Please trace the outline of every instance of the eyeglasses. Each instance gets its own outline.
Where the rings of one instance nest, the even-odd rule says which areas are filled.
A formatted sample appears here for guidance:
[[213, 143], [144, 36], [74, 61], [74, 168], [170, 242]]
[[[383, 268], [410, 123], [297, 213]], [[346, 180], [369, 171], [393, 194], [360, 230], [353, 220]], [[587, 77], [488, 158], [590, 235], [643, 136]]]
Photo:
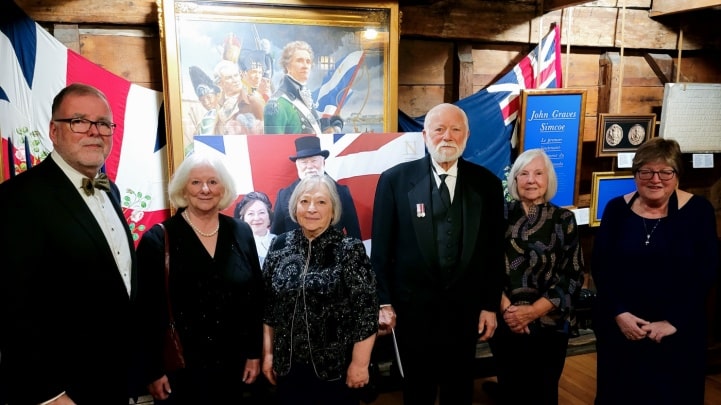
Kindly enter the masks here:
[[71, 131], [75, 133], [87, 133], [94, 124], [100, 136], [109, 136], [113, 135], [114, 130], [116, 127], [115, 123], [104, 121], [93, 121], [81, 118], [64, 118], [60, 119], [55, 119], [52, 121], [61, 122], [65, 122], [69, 123]]
[[671, 180], [675, 175], [675, 170], [671, 169], [666, 169], [658, 171], [655, 171], [647, 169], [641, 169], [636, 171], [637, 177], [642, 180], [650, 180], [657, 174], [660, 180], [664, 181]]

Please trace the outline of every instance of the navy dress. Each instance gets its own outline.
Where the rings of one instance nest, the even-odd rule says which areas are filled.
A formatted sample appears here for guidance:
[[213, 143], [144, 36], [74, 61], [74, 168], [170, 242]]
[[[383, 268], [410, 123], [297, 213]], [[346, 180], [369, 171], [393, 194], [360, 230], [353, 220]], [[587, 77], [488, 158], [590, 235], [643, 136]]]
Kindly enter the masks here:
[[[706, 354], [706, 323], [705, 300], [719, 268], [719, 249], [713, 208], [707, 200], [695, 195], [680, 210], [675, 192], [669, 200], [668, 215], [660, 220], [642, 218], [630, 209], [637, 194], [627, 203], [622, 196], [609, 201], [603, 215], [601, 225], [595, 239], [591, 265], [593, 278], [597, 288], [597, 304], [594, 315], [594, 325], [597, 338], [597, 389], [596, 404], [703, 404]], [[627, 311], [650, 322], [666, 320], [677, 328], [677, 332], [657, 343], [649, 339], [634, 341], [627, 340], [621, 332], [614, 319], [616, 315]]]

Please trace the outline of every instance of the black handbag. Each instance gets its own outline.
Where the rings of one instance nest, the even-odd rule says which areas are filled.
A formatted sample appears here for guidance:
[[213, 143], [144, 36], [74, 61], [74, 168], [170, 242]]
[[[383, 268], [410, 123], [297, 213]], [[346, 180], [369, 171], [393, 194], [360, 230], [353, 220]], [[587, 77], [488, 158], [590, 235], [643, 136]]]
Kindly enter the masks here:
[[169, 323], [163, 339], [163, 366], [166, 371], [174, 371], [185, 368], [185, 362], [183, 350], [175, 324], [170, 300], [169, 281], [169, 264], [170, 260], [169, 247], [169, 240], [167, 230], [161, 222], [160, 227], [164, 230], [165, 258], [165, 287], [168, 315]]

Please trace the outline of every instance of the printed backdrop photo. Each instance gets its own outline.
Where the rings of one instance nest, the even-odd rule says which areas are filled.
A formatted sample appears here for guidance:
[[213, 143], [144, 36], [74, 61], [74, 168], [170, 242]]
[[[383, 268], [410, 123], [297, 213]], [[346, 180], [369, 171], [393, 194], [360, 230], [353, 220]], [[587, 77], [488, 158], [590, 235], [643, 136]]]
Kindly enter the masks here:
[[[377, 181], [381, 172], [399, 163], [420, 158], [424, 155], [425, 149], [421, 133], [360, 133], [356, 134], [320, 135], [321, 149], [329, 151], [329, 156], [326, 160], [326, 173], [339, 183], [349, 187], [359, 219], [362, 237], [367, 246], [371, 236], [372, 208]], [[194, 152], [216, 154], [222, 158], [235, 178], [239, 201], [242, 196], [252, 191], [262, 191], [269, 196], [274, 208], [278, 190], [287, 186], [298, 178], [296, 166], [288, 157], [296, 155], [295, 144], [296, 135], [229, 135], [227, 136], [195, 136], [194, 141]], [[235, 203], [223, 212], [232, 216]]]

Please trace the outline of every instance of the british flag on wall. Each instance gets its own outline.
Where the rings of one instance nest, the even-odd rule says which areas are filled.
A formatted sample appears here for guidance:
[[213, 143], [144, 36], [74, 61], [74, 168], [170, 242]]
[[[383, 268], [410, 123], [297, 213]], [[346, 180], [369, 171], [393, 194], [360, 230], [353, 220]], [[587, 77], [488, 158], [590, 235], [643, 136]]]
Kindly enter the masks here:
[[138, 86], [96, 65], [66, 47], [30, 18], [13, 2], [4, 5], [0, 21], [0, 112], [0, 133], [2, 137], [2, 165], [3, 180], [21, 173], [46, 158], [53, 148], [48, 135], [52, 98], [66, 85], [76, 82], [83, 82], [97, 87], [103, 91], [109, 99], [117, 127], [113, 136], [114, 144], [104, 169], [120, 188], [124, 213], [137, 243], [144, 229], [166, 217], [169, 212], [165, 189], [167, 184], [165, 136], [162, 113], [162, 93]]
[[[511, 142], [519, 109], [521, 89], [562, 88], [562, 83], [560, 30], [556, 25], [535, 48], [508, 72], [494, 83], [468, 97], [454, 103], [466, 112], [469, 119], [470, 135], [464, 155], [466, 159], [484, 166], [493, 172], [500, 178], [505, 180], [507, 172], [510, 168], [512, 146]], [[403, 131], [421, 131], [424, 117], [412, 118], [402, 113], [399, 116], [399, 125]]]
[[[359, 219], [362, 237], [367, 243], [371, 236], [372, 208], [377, 181], [381, 172], [399, 163], [420, 158], [426, 153], [421, 133], [357, 133], [355, 134], [320, 134], [321, 148], [329, 151], [329, 156], [326, 160], [326, 173], [339, 183], [349, 187]], [[230, 136], [196, 136], [193, 145], [194, 153], [198, 152], [216, 154], [222, 157], [235, 179], [237, 191], [242, 196], [251, 191], [262, 191], [269, 196], [274, 207], [278, 190], [287, 186], [298, 178], [296, 165], [288, 159], [296, 154], [295, 143], [296, 135], [269, 135], [259, 136], [234, 135]], [[233, 214], [234, 204], [224, 211], [229, 215]]]

